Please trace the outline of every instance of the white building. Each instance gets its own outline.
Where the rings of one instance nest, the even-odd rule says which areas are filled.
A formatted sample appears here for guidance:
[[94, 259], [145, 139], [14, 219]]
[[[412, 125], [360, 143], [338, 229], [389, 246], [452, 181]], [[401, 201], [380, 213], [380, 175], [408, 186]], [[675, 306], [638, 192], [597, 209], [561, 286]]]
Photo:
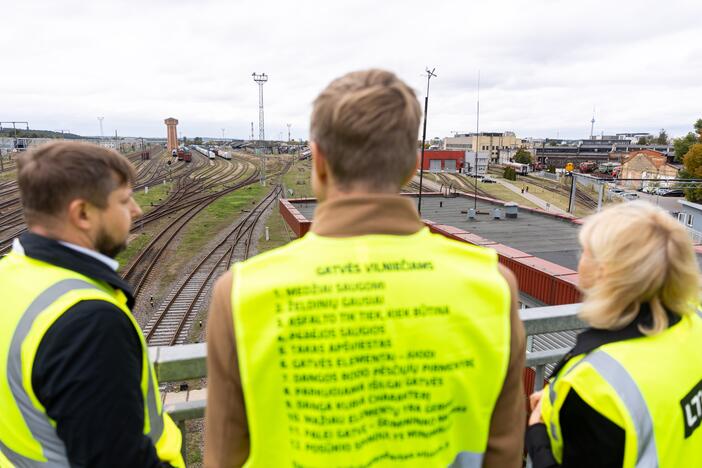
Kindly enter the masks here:
[[485, 151], [490, 155], [491, 162], [497, 163], [499, 158], [499, 151], [506, 149], [516, 149], [524, 145], [524, 141], [516, 137], [515, 133], [510, 131], [503, 132], [491, 132], [469, 133], [462, 134], [458, 133], [451, 137], [443, 138], [443, 150], [460, 150], [472, 152], [478, 150], [478, 152]]
[[[491, 157], [490, 151], [477, 151], [477, 175], [486, 175], [488, 167]], [[467, 151], [465, 156], [464, 173], [469, 174], [475, 174], [476, 152], [474, 151], [471, 152]]]

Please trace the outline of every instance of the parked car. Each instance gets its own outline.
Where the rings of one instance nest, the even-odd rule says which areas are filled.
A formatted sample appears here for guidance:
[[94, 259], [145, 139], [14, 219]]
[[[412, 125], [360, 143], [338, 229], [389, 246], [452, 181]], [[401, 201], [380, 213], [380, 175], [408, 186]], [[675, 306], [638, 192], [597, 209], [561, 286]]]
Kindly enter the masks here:
[[609, 192], [615, 194], [621, 194], [625, 191], [619, 188], [614, 187], [609, 189]]
[[683, 189], [659, 189], [658, 195], [666, 197], [679, 197], [684, 196], [684, 192]]
[[634, 192], [626, 192], [621, 194], [621, 197], [628, 200], [634, 200], [639, 198], [638, 194]]
[[482, 177], [482, 182], [485, 183], [497, 183], [497, 181], [496, 180], [489, 177], [484, 177], [483, 179]]

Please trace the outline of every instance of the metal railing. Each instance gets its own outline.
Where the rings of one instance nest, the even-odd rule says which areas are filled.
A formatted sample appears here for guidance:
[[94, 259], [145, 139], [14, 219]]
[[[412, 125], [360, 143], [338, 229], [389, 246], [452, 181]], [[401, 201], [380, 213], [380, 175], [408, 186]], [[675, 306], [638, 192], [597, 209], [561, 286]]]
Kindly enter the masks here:
[[[151, 358], [154, 364], [159, 383], [186, 381], [206, 377], [206, 345], [201, 343], [183, 345], [154, 347], [149, 349]], [[550, 333], [583, 329], [586, 325], [578, 319], [576, 315], [580, 304], [569, 305], [540, 307], [520, 310], [527, 337]], [[185, 436], [186, 432], [185, 421], [204, 417], [206, 398], [199, 397], [191, 401], [186, 399], [177, 403], [169, 403], [167, 398], [163, 409], [170, 414]], [[569, 351], [568, 347], [526, 353], [526, 367], [535, 369], [535, 392], [543, 388], [546, 365], [558, 362]]]

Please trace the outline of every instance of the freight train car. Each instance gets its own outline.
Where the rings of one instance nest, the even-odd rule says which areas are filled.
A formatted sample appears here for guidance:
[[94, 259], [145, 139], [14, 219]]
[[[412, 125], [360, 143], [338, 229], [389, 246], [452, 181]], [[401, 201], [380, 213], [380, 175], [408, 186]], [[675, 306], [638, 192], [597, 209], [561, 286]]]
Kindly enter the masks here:
[[215, 159], [215, 153], [209, 149], [199, 146], [194, 146], [195, 150], [202, 154], [204, 156], [208, 157], [208, 159], [213, 160]]
[[185, 146], [178, 149], [178, 160], [181, 161], [187, 162], [191, 162], [192, 158], [192, 154], [190, 149], [186, 146]]

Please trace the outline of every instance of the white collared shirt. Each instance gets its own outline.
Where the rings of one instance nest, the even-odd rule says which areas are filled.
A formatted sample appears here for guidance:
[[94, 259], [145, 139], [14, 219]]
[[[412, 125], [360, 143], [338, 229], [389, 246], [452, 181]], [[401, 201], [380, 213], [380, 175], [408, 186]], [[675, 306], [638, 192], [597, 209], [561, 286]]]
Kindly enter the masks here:
[[[93, 250], [67, 242], [61, 241], [57, 241], [62, 245], [75, 251], [82, 253], [98, 260], [109, 267], [116, 272], [119, 267], [119, 262], [105, 255]], [[22, 255], [25, 255], [25, 251], [18, 238], [14, 238], [12, 246], [13, 250]]]

